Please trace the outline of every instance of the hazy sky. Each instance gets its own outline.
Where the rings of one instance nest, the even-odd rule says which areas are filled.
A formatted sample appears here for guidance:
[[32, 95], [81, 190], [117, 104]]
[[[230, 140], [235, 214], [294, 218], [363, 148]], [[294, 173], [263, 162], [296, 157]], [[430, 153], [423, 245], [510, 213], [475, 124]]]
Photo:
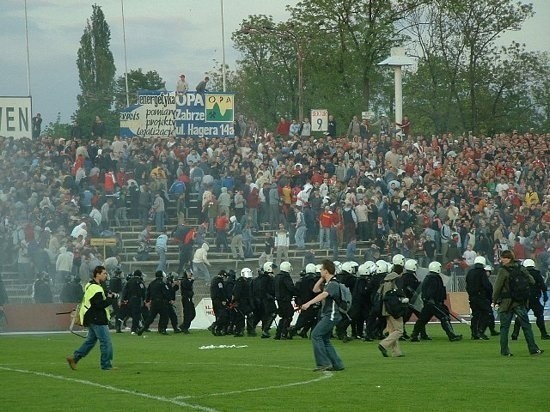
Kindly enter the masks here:
[[[191, 89], [201, 80], [205, 73], [213, 68], [215, 60], [222, 62], [221, 42], [221, 0], [124, 0], [128, 69], [156, 70], [166, 82], [167, 89], [174, 89], [179, 73], [186, 73]], [[55, 120], [57, 112], [61, 112], [62, 120], [68, 122], [76, 107], [76, 95], [80, 92], [76, 62], [76, 57], [84, 27], [92, 12], [92, 3], [101, 6], [111, 30], [111, 50], [114, 56], [118, 76], [124, 73], [124, 62], [121, 5], [121, 0], [27, 0], [30, 52], [31, 94], [33, 98], [33, 112], [42, 112], [43, 125]], [[24, 0], [0, 0], [0, 43], [2, 47], [0, 54], [0, 96], [27, 96], [26, 52], [24, 9]], [[289, 17], [285, 10], [287, 4], [295, 5], [298, 0], [224, 0], [226, 62], [233, 68], [238, 55], [232, 48], [231, 34], [248, 15], [255, 14], [272, 15], [277, 22]], [[506, 34], [505, 43], [513, 40], [525, 43], [529, 49], [550, 51], [550, 0], [533, 0], [536, 16], [525, 23], [523, 31]]]

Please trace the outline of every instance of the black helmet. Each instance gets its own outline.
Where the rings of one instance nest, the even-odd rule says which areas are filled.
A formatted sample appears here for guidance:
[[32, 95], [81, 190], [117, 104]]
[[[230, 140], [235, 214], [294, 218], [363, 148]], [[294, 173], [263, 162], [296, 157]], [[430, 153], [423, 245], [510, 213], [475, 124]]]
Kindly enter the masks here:
[[161, 270], [157, 270], [155, 273], [155, 277], [160, 278], [162, 278], [164, 276], [164, 272]]
[[136, 269], [133, 274], [134, 277], [142, 277], [143, 275], [142, 271], [138, 269]]

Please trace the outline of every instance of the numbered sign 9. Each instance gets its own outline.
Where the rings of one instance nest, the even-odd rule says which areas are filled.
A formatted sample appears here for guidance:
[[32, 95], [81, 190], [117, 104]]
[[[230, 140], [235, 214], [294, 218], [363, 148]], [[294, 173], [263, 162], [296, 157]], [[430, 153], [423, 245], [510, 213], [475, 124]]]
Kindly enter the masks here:
[[324, 132], [328, 131], [328, 110], [324, 109], [311, 109], [311, 123], [313, 132]]

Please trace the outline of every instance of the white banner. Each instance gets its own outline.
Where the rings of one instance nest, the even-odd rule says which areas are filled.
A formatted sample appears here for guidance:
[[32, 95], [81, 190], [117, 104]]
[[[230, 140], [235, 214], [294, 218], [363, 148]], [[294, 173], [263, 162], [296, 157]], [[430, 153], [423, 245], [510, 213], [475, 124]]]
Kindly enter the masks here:
[[324, 109], [311, 109], [311, 126], [312, 124], [311, 132], [324, 132], [328, 131], [328, 110]]
[[0, 136], [9, 137], [13, 137], [17, 139], [25, 138], [32, 139], [32, 98], [29, 96], [0, 96]]

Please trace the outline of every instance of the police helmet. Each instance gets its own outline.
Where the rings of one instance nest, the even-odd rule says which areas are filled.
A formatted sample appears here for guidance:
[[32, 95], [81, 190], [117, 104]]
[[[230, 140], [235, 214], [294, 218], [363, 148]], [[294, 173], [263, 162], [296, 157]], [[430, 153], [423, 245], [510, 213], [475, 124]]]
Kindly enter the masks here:
[[341, 273], [342, 271], [342, 263], [339, 261], [333, 261], [335, 268], [335, 273], [336, 275]]
[[353, 272], [353, 268], [351, 260], [346, 262], [342, 263], [341, 268], [341, 272], [346, 272], [344, 273], [352, 274]]
[[142, 277], [143, 275], [142, 271], [138, 269], [137, 269], [133, 272], [133, 276], [136, 277]]
[[376, 263], [377, 269], [376, 273], [379, 274], [389, 273], [387, 272], [389, 271], [388, 264], [383, 260], [378, 260]]
[[429, 272], [435, 273], [437, 274], [441, 274], [441, 272], [442, 266], [440, 262], [434, 261], [430, 263], [428, 267]]
[[397, 265], [403, 267], [404, 267], [405, 263], [405, 257], [401, 254], [395, 254], [392, 259], [392, 263], [393, 265]]
[[368, 275], [372, 275], [376, 273], [377, 269], [375, 262], [371, 261], [366, 261], [364, 264], [367, 269]]
[[416, 260], [414, 259], [408, 259], [407, 261], [406, 259], [405, 265], [404, 267], [406, 271], [415, 272], [416, 272], [418, 265]]
[[318, 274], [322, 273], [321, 272], [322, 266], [322, 264], [318, 264], [314, 266], [316, 266], [316, 268], [315, 273]]
[[535, 267], [535, 263], [533, 259], [525, 259], [522, 264], [525, 268], [529, 268], [530, 267], [534, 268]]
[[367, 263], [362, 263], [364, 264], [359, 265], [358, 270], [357, 272], [358, 276], [368, 276], [370, 273]]
[[474, 260], [474, 264], [479, 264], [483, 266], [487, 265], [486, 264], [486, 260], [485, 257], [481, 256], [476, 256]]
[[265, 263], [264, 263], [263, 267], [263, 271], [266, 273], [273, 273], [273, 269], [277, 267], [276, 266], [273, 262], [269, 261]]
[[315, 273], [316, 271], [316, 265], [312, 263], [310, 263], [306, 265], [305, 270], [306, 273]]
[[280, 267], [281, 271], [289, 273], [293, 272], [292, 271], [292, 267], [291, 263], [287, 261], [283, 261], [280, 265]]
[[251, 269], [249, 268], [243, 268], [241, 271], [241, 277], [247, 278], [251, 278], [253, 277], [253, 273]]

